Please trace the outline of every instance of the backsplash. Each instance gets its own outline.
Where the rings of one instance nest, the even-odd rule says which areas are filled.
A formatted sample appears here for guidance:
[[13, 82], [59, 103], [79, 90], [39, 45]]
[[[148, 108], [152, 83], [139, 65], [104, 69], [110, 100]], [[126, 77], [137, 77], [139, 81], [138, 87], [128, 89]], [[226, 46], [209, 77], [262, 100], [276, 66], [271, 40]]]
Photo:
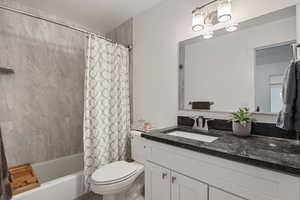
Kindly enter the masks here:
[[[276, 127], [276, 124], [272, 123], [253, 123], [252, 130], [251, 134], [256, 135], [272, 137], [290, 139], [296, 139], [296, 132], [294, 131], [289, 131], [281, 129]], [[211, 129], [221, 130], [228, 131], [232, 131], [232, 125], [230, 121], [226, 120], [219, 119], [215, 119], [213, 120], [209, 120], [208, 123], [208, 128]], [[177, 124], [180, 126], [193, 126], [194, 121], [190, 118], [185, 116], [178, 116], [177, 119]]]

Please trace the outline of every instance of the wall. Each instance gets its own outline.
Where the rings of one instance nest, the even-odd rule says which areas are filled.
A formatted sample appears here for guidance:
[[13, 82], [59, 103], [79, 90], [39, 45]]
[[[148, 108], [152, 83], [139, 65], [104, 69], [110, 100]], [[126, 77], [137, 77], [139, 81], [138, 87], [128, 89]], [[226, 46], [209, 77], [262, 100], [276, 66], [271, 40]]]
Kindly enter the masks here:
[[296, 10], [297, 14], [297, 41], [300, 42], [300, 2], [297, 6], [297, 12]]
[[[300, 43], [300, 3], [299, 3], [296, 8], [296, 12], [297, 14], [296, 19], [297, 17], [297, 22], [295, 23], [297, 23], [296, 27], [297, 25], [297, 42]], [[300, 48], [298, 48], [297, 55], [299, 55], [300, 55]], [[300, 56], [297, 56], [299, 57], [300, 57]]]
[[[183, 1], [175, 0], [165, 0], [158, 5], [142, 13], [134, 18], [133, 29], [133, 35], [134, 51], [133, 55], [134, 69], [133, 73], [134, 77], [133, 84], [134, 82], [134, 120], [145, 119], [151, 122], [157, 127], [163, 127], [176, 124], [176, 118], [177, 114], [190, 115], [195, 113], [182, 111], [178, 112], [178, 42], [197, 36], [200, 33], [196, 33], [191, 30], [191, 12], [195, 7], [207, 2], [203, 0], [187, 0]], [[234, 21], [239, 22], [244, 21], [276, 10], [300, 3], [300, 0], [250, 0], [233, 0]], [[225, 117], [229, 114], [219, 113], [201, 113], [209, 117]], [[259, 120], [265, 119], [259, 116]], [[221, 25], [215, 27], [220, 29]]]
[[[236, 110], [240, 107], [249, 107], [251, 111], [255, 110], [254, 70], [255, 62], [255, 49], [260, 47], [267, 46], [294, 40], [296, 39], [295, 21], [295, 17], [283, 19], [265, 24], [261, 24], [257, 26], [241, 29], [235, 32], [218, 36], [209, 40], [199, 40], [195, 43], [189, 44], [184, 47], [186, 51], [184, 68], [185, 72], [185, 107], [188, 107], [188, 102], [193, 101], [214, 101], [212, 109], [216, 111], [224, 111], [231, 112]], [[272, 34], [267, 30], [273, 30]]]
[[[0, 123], [3, 134], [5, 147], [9, 165], [13, 165], [25, 163], [34, 163], [82, 152], [83, 91], [84, 81], [85, 55], [84, 57], [85, 36], [78, 32], [53, 24], [47, 22], [13, 13], [6, 11], [0, 10], [0, 66], [10, 66], [15, 70], [15, 74], [11, 75], [6, 75], [0, 74]], [[14, 3], [1, 1], [2, 4], [27, 10], [41, 15], [41, 13], [36, 11], [30, 10]]]
[[106, 34], [106, 37], [112, 39], [112, 40], [117, 42], [126, 46], [132, 45], [133, 43], [133, 19], [129, 19], [114, 29], [110, 32]]

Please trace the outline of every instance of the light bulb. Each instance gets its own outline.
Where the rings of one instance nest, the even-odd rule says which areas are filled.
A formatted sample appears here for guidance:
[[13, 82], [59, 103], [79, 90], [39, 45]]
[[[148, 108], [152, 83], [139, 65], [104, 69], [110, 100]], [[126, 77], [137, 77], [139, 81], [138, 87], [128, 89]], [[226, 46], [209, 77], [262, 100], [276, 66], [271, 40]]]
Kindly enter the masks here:
[[214, 34], [213, 31], [208, 31], [204, 33], [203, 36], [204, 39], [208, 39], [212, 38]]
[[231, 4], [230, 0], [221, 0], [219, 4], [217, 9], [217, 13], [218, 21], [222, 23], [229, 21], [231, 18], [232, 7]]
[[236, 31], [238, 28], [238, 24], [231, 24], [227, 26], [226, 27], [226, 31], [231, 32]]
[[205, 21], [204, 13], [199, 10], [201, 9], [195, 9], [193, 12], [192, 26], [192, 30], [195, 31], [199, 31], [204, 30], [205, 26], [204, 19]]

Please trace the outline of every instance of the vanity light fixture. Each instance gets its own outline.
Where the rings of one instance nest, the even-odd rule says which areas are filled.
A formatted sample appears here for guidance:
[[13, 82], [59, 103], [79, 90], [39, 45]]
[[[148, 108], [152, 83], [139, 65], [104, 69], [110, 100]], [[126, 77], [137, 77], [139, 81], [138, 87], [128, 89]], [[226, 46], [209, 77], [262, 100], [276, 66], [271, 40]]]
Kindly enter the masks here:
[[226, 31], [229, 32], [233, 32], [237, 30], [238, 28], [238, 24], [231, 24], [227, 26], [226, 27]]
[[222, 23], [226, 22], [230, 20], [231, 20], [232, 16], [232, 14], [231, 1], [229, 0], [220, 0], [217, 8], [217, 13], [218, 21]]
[[193, 14], [192, 25], [192, 30], [195, 31], [200, 31], [205, 29], [205, 21], [204, 23], [205, 18], [204, 13], [198, 8], [197, 8], [191, 13]]
[[203, 36], [204, 39], [211, 39], [212, 38], [214, 34], [213, 31], [208, 31], [204, 33]]
[[[232, 20], [232, 0], [212, 0], [212, 1], [200, 7], [195, 8], [192, 12], [192, 30], [195, 31], [202, 31], [209, 27], [216, 25], [220, 23], [224, 23]], [[229, 31], [233, 30], [234, 31], [238, 27], [229, 27]], [[227, 26], [226, 29], [227, 31]]]

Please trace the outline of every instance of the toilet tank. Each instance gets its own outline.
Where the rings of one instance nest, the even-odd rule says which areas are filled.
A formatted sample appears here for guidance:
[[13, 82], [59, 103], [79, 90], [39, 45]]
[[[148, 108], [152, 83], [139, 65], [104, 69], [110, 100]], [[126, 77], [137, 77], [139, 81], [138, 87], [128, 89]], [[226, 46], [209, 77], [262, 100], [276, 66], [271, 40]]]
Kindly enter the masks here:
[[141, 137], [141, 132], [137, 131], [131, 131], [131, 151], [132, 159], [137, 162], [141, 164], [145, 164], [146, 162], [146, 141], [145, 139]]

